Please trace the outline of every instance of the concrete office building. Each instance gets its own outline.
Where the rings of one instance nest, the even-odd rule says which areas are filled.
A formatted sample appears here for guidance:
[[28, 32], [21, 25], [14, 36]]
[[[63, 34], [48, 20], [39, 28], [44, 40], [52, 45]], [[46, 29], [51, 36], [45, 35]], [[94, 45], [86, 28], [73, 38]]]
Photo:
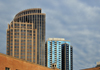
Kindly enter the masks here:
[[8, 23], [7, 36], [7, 54], [12, 56], [15, 57], [19, 58], [32, 62], [39, 64], [44, 66], [45, 64], [45, 14], [43, 13], [41, 13], [41, 9], [40, 8], [36, 8], [34, 9], [28, 9], [20, 12], [14, 17], [13, 21], [9, 24]]
[[[51, 68], [55, 66], [59, 69], [62, 70], [73, 70], [71, 68], [73, 67], [71, 67], [73, 63], [72, 61], [72, 57], [71, 59], [72, 53], [71, 54], [72, 50], [71, 51], [72, 47], [70, 45], [70, 41], [68, 40], [66, 40], [62, 38], [49, 38], [46, 43], [45, 46], [45, 51], [46, 49], [45, 54], [46, 52], [45, 60], [46, 58], [45, 65], [50, 68]], [[68, 69], [64, 69], [63, 66], [67, 66]], [[63, 61], [69, 62], [67, 64]], [[67, 46], [65, 45], [68, 44]]]

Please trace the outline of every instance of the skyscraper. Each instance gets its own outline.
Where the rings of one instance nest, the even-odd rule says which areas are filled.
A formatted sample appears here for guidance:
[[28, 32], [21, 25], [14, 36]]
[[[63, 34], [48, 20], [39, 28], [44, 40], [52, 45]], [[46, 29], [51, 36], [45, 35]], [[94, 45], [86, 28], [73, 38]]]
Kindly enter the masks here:
[[68, 44], [69, 43], [65, 43], [63, 44], [62, 45], [62, 70], [73, 70], [73, 47]]
[[8, 23], [7, 36], [7, 54], [12, 56], [15, 57], [27, 60], [27, 61], [34, 62], [36, 63], [44, 66], [45, 64], [45, 13], [41, 13], [41, 9], [39, 8], [35, 8], [33, 9], [28, 9], [20, 12], [14, 17], [13, 21], [9, 24]]
[[[63, 70], [72, 70], [71, 67], [73, 63], [72, 62], [72, 57], [71, 59], [72, 53], [72, 47], [70, 45], [70, 41], [68, 40], [66, 40], [62, 38], [49, 38], [46, 43], [45, 46], [45, 51], [46, 49], [45, 54], [46, 52], [45, 59], [46, 59], [45, 64], [47, 67], [52, 68], [54, 66], [56, 66], [58, 69]], [[68, 69], [64, 69], [63, 66], [69, 66], [66, 68], [70, 68]], [[67, 46], [64, 45], [66, 42]], [[67, 65], [66, 62], [65, 61], [67, 61]]]

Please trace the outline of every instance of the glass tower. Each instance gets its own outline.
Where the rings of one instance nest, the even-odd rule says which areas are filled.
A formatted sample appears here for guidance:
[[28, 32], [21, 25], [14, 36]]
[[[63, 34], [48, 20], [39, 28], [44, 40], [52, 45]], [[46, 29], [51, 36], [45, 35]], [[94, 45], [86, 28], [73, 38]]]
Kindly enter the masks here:
[[[61, 70], [67, 70], [65, 69], [63, 69], [62, 65], [64, 64], [65, 65], [63, 61], [64, 57], [63, 58], [64, 54], [68, 54], [69, 56], [65, 56], [68, 57], [64, 59], [67, 60], [68, 58], [69, 62], [70, 63], [67, 63], [70, 68], [72, 64], [71, 60], [70, 55], [71, 56], [70, 50], [72, 49], [67, 50], [67, 52], [65, 53], [61, 52], [63, 51], [63, 49], [62, 45], [65, 43], [67, 43], [69, 46], [68, 47], [70, 48], [70, 41], [68, 40], [66, 40], [62, 38], [49, 38], [46, 43], [45, 46], [45, 51], [46, 49], [45, 53], [46, 53], [45, 57], [46, 61], [45, 62], [45, 66], [46, 66], [50, 68], [54, 68], [53, 67], [56, 63], [56, 67]], [[71, 70], [71, 68], [67, 69], [69, 70]]]
[[16, 15], [13, 20], [9, 25], [8, 23], [7, 36], [7, 54], [15, 57], [20, 58], [27, 60], [31, 62], [35, 62], [36, 63], [44, 66], [45, 64], [45, 13], [41, 13], [41, 9], [39, 8], [33, 8], [35, 9], [30, 9], [24, 10], [20, 12], [17, 14]]
[[62, 70], [73, 70], [73, 47], [68, 44], [69, 43], [65, 43], [63, 44], [62, 45]]

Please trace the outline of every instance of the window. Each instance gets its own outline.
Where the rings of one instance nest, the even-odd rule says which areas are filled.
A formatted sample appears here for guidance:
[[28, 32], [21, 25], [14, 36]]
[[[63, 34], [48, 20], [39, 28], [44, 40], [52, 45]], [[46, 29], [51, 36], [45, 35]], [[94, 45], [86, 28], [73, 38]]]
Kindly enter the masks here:
[[19, 35], [19, 33], [15, 33], [15, 35]]
[[13, 38], [13, 36], [10, 37]]
[[9, 36], [9, 34], [6, 35]]
[[26, 30], [21, 30], [21, 32], [26, 32]]
[[32, 35], [35, 36], [35, 34]]
[[11, 47], [12, 49], [12, 46]]
[[11, 43], [13, 41], [11, 38]]
[[8, 40], [10, 39], [8, 38], [7, 38]]
[[27, 26], [25, 24], [21, 24], [21, 26]]
[[35, 44], [35, 41], [34, 42]]
[[9, 33], [9, 31], [6, 32]]
[[35, 46], [35, 44], [32, 45]]
[[21, 42], [25, 42], [25, 40], [21, 40]]
[[10, 70], [10, 68], [6, 67], [5, 70]]
[[9, 46], [9, 44], [6, 45]]
[[29, 31], [32, 32], [32, 30]]
[[15, 32], [19, 32], [19, 30], [15, 29]]
[[13, 45], [12, 42], [11, 45]]
[[27, 26], [30, 26], [28, 23]]
[[32, 32], [35, 33], [35, 31]]
[[13, 35], [13, 33], [10, 34]]
[[34, 38], [35, 40], [35, 37]]

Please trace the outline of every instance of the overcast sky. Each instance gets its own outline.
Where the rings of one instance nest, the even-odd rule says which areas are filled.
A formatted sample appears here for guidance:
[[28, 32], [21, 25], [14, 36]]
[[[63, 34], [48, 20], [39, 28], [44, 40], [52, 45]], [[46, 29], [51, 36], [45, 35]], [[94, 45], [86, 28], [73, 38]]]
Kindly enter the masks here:
[[0, 0], [0, 53], [2, 53], [6, 54], [6, 31], [8, 23], [10, 23], [13, 19], [16, 14], [21, 11], [26, 9], [33, 8], [42, 8], [42, 12], [45, 13], [46, 13], [46, 40], [49, 38], [65, 38], [66, 40], [70, 40], [71, 44], [73, 47], [73, 56], [74, 65], [73, 63], [74, 69], [72, 70], [78, 70], [86, 68], [94, 67], [96, 66], [96, 62], [100, 61], [100, 0]]

